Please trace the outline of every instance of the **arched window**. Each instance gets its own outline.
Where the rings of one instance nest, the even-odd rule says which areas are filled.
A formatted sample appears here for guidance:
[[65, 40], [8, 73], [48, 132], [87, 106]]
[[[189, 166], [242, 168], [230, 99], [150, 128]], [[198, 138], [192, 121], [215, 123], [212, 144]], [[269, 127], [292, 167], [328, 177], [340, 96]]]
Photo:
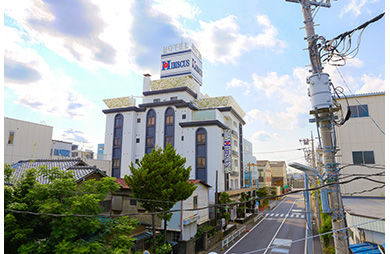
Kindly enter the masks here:
[[207, 184], [207, 133], [205, 129], [203, 128], [199, 128], [196, 132], [196, 179], [202, 180], [206, 182]]
[[155, 110], [151, 109], [150, 109], [147, 114], [146, 127], [146, 139], [145, 137], [146, 142], [145, 147], [145, 153], [147, 154], [151, 153], [151, 152], [155, 145], [156, 119], [156, 114]]
[[164, 137], [164, 147], [168, 145], [170, 143], [172, 146], [173, 148], [174, 144], [174, 119], [175, 121], [174, 114], [174, 110], [170, 107], [166, 110], [165, 114], [165, 118]]
[[122, 142], [123, 122], [123, 115], [119, 114], [118, 113], [115, 117], [114, 122], [113, 142], [112, 159], [112, 177], [120, 178], [120, 177], [121, 169], [120, 171], [121, 163], [121, 154]]

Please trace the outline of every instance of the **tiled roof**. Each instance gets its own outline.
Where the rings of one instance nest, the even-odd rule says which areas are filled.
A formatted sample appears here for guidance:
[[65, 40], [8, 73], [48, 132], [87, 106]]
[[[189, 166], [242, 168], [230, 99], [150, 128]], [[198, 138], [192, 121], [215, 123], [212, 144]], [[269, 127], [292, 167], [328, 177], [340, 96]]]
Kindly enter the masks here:
[[129, 189], [129, 187], [126, 183], [123, 178], [116, 178], [115, 181], [123, 187], [121, 188], [128, 189]]
[[[23, 160], [11, 165], [11, 168], [14, 169], [13, 174], [13, 180], [19, 180], [23, 173], [28, 169], [33, 168], [37, 168], [45, 166], [49, 169], [56, 167], [62, 170], [72, 170], [74, 176], [77, 181], [81, 180], [86, 177], [87, 177], [95, 172], [98, 172], [104, 176], [106, 175], [95, 166], [90, 166], [83, 161], [79, 158], [73, 158], [69, 159], [47, 159], [27, 160]], [[37, 180], [42, 184], [46, 184], [50, 182], [44, 177], [39, 176]]]
[[259, 166], [266, 166], [266, 164], [270, 161], [266, 160], [258, 160], [257, 163]]
[[187, 181], [194, 183], [194, 184], [201, 183], [208, 187], [212, 187], [212, 186], [201, 180], [195, 179], [190, 179]]

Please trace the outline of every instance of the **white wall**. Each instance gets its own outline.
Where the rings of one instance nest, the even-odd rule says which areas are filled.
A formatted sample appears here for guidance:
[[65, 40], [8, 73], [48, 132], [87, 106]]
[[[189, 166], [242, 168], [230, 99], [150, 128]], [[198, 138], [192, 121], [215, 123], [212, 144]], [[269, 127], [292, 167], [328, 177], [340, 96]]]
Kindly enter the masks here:
[[[52, 137], [53, 127], [45, 125], [33, 123], [15, 119], [4, 117], [4, 162], [10, 164], [18, 162], [19, 160], [38, 159], [46, 159], [50, 157], [50, 153], [52, 142]], [[14, 140], [13, 144], [8, 144], [8, 141], [10, 132], [14, 132]]]

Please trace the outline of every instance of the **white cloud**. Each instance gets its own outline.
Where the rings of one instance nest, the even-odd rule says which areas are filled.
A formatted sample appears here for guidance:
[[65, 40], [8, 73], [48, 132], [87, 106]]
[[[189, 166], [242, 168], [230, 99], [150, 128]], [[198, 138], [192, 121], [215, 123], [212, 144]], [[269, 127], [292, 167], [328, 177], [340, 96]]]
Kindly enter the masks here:
[[352, 0], [341, 10], [340, 17], [347, 13], [352, 13], [355, 17], [360, 15], [364, 11], [368, 13], [370, 13], [370, 11], [366, 8], [364, 7], [368, 4], [378, 2], [378, 0]]
[[254, 133], [251, 137], [251, 141], [255, 143], [255, 142], [257, 143], [258, 142], [262, 142], [270, 140], [272, 138], [271, 134], [270, 134], [265, 131], [261, 130], [262, 131], [258, 131]]
[[227, 89], [231, 88], [240, 87], [248, 87], [249, 85], [248, 83], [243, 81], [236, 78], [233, 78], [227, 85]]
[[62, 74], [53, 72], [50, 67], [36, 51], [30, 48], [21, 47], [18, 43], [25, 34], [20, 32], [13, 28], [3, 27], [6, 35], [4, 55], [4, 75], [5, 87], [9, 89], [19, 97], [15, 103], [28, 107], [32, 110], [60, 116], [64, 116], [73, 119], [79, 119], [85, 117], [89, 109], [93, 107], [92, 103], [85, 98], [71, 87], [72, 82], [71, 78]]
[[286, 46], [285, 42], [277, 38], [277, 30], [271, 23], [267, 15], [257, 16], [257, 22], [259, 26], [263, 28], [263, 31], [255, 36], [252, 36], [241, 34], [239, 25], [235, 16], [231, 15], [215, 21], [208, 22], [200, 21], [201, 30], [197, 31], [188, 31], [189, 37], [193, 38], [197, 46], [203, 54], [210, 62], [215, 63], [219, 62], [224, 63], [232, 63], [245, 52], [256, 49], [263, 48], [271, 49], [275, 51], [279, 51]]
[[193, 19], [196, 15], [200, 13], [200, 9], [187, 1], [183, 0], [154, 0], [154, 3], [153, 3], [151, 8], [156, 11], [164, 14], [170, 16], [177, 25], [179, 25], [178, 21], [182, 18]]
[[78, 149], [81, 150], [91, 150], [95, 152], [97, 149], [97, 144], [101, 143], [101, 139], [91, 136], [84, 132], [84, 131], [72, 128], [66, 128], [68, 129], [64, 129], [60, 130], [53, 135], [53, 139], [60, 140], [70, 142], [79, 146]]
[[385, 91], [385, 80], [381, 79], [380, 75], [379, 77], [370, 76], [366, 74], [365, 73], [361, 79], [363, 81], [364, 85], [357, 91], [355, 92], [358, 94], [365, 93], [380, 92]]

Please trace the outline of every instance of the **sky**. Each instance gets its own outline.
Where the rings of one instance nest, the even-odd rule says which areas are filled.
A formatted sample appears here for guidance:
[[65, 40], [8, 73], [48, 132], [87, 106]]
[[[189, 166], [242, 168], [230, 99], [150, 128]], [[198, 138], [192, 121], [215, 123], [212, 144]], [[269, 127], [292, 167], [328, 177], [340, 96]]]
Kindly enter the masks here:
[[[17, 119], [53, 126], [53, 139], [75, 142], [82, 148], [96, 151], [98, 143], [104, 143], [105, 117], [102, 110], [107, 108], [102, 99], [134, 95], [142, 96], [142, 74], [151, 73], [152, 79], [159, 79], [160, 59], [163, 47], [184, 41], [194, 43], [201, 53], [203, 60], [203, 81], [202, 92], [212, 97], [232, 95], [245, 112], [244, 138], [253, 143], [253, 154], [259, 160], [278, 160], [304, 162], [301, 139], [310, 138], [311, 132], [317, 137], [316, 125], [309, 122], [311, 105], [307, 92], [306, 78], [309, 74], [309, 59], [303, 26], [303, 18], [300, 4], [280, 0], [222, 1], [167, 0], [121, 1], [87, 0], [48, 1], [32, 0], [5, 0], [4, 7], [3, 45], [4, 49], [4, 116]], [[359, 50], [355, 57], [347, 60], [345, 65], [337, 68], [328, 64], [324, 64], [324, 72], [329, 73], [334, 85], [343, 88], [345, 95], [385, 91], [385, 17], [366, 28], [361, 36]], [[352, 0], [348, 1], [331, 1], [331, 7], [315, 9], [316, 33], [328, 40], [355, 28], [385, 11], [385, 0]], [[359, 36], [357, 32], [352, 38], [352, 43], [355, 47]]]

